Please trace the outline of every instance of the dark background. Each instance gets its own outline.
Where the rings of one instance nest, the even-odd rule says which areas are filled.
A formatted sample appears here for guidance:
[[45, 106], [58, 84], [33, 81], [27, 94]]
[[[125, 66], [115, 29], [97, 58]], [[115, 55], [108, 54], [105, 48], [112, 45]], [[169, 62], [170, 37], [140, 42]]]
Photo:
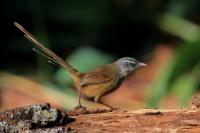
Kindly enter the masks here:
[[[20, 32], [13, 26], [13, 22], [17, 21], [37, 36], [48, 36], [48, 40], [42, 38], [38, 40], [48, 41], [50, 46], [55, 52], [60, 53], [60, 56], [68, 56], [73, 50], [82, 45], [90, 46], [105, 52], [110, 53], [117, 57], [117, 58], [125, 56], [141, 57], [148, 56], [157, 43], [165, 41], [171, 41], [172, 38], [166, 35], [166, 33], [159, 29], [156, 24], [157, 17], [166, 11], [171, 2], [163, 2], [158, 0], [150, 1], [119, 0], [113, 1], [109, 1], [105, 0], [101, 1], [94, 1], [90, 0], [84, 1], [79, 0], [77, 1], [38, 1], [23, 0], [19, 1], [4, 1], [2, 7], [1, 36], [1, 43], [0, 47], [2, 51], [0, 56], [2, 63], [1, 68], [6, 69], [10, 68], [14, 60], [16, 66], [24, 66], [28, 60], [33, 60], [33, 55], [30, 51], [30, 45], [24, 45], [24, 43], [28, 43], [23, 37], [22, 39]], [[28, 63], [35, 63], [31, 61]], [[37, 35], [38, 31], [40, 35]]]
[[[199, 61], [199, 55], [197, 54], [200, 50], [199, 44], [200, 2], [193, 0], [171, 0], [167, 1], [155, 0], [96, 0], [98, 1], [90, 0], [62, 0], [58, 1], [42, 0], [21, 0], [19, 1], [10, 0], [1, 2], [1, 9], [0, 51], [0, 70], [20, 76], [29, 77], [29, 79], [46, 84], [50, 83], [61, 88], [66, 85], [62, 75], [57, 74], [58, 68], [48, 64], [46, 59], [36, 56], [32, 49], [33, 45], [24, 38], [22, 33], [13, 25], [14, 20], [18, 22], [26, 28], [47, 46], [64, 59], [66, 59], [77, 68], [83, 71], [88, 70], [93, 67], [112, 62], [116, 59], [126, 56], [134, 57], [145, 62], [151, 63], [155, 51], [161, 44], [175, 52], [175, 57], [169, 58], [171, 62], [179, 62], [179, 65], [174, 65], [173, 69], [167, 70], [161, 74], [166, 82], [166, 86], [157, 88], [170, 88], [172, 82], [167, 82], [178, 78], [185, 74], [194, 70]], [[195, 80], [195, 84], [193, 88], [197, 89], [199, 80]], [[158, 82], [154, 75], [150, 83]], [[190, 44], [196, 43], [196, 46], [187, 48]], [[161, 52], [157, 56], [163, 56], [166, 54]], [[172, 73], [170, 77], [165, 76], [167, 73]], [[168, 62], [167, 59], [163, 58], [163, 62]], [[149, 68], [149, 73], [154, 70]], [[150, 106], [158, 105], [156, 103]], [[177, 57], [177, 53], [181, 55]], [[165, 94], [161, 91], [164, 97]], [[192, 97], [189, 94], [188, 98]], [[150, 99], [151, 102], [155, 100]], [[181, 49], [186, 49], [185, 51]]]

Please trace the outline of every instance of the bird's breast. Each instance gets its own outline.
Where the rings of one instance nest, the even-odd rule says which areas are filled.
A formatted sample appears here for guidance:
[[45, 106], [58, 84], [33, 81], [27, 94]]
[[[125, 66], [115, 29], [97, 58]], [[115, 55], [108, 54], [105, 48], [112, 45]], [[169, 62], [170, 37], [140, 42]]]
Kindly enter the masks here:
[[109, 88], [103, 95], [106, 95], [111, 93], [119, 88], [122, 83], [122, 82], [124, 78], [117, 78], [114, 82], [113, 80], [113, 84], [111, 84]]

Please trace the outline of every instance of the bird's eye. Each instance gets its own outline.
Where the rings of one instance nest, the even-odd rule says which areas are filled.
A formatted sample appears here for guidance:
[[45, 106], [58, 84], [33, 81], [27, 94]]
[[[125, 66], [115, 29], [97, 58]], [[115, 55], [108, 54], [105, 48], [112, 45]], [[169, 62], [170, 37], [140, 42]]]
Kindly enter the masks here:
[[127, 68], [130, 66], [130, 62], [126, 62], [125, 65]]
[[129, 62], [129, 66], [134, 67], [136, 63], [134, 62]]

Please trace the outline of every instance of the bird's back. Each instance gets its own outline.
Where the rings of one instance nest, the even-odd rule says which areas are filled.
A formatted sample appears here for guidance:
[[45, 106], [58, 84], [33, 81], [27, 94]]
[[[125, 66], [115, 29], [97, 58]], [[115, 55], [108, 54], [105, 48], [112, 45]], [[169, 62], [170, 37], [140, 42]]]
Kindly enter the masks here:
[[118, 74], [118, 70], [119, 71], [117, 67], [112, 65], [113, 64], [109, 64], [98, 68], [96, 68], [86, 73], [85, 74], [82, 78], [80, 83], [81, 87], [81, 91], [84, 96], [91, 98], [97, 96], [101, 96], [107, 94], [107, 93], [113, 91], [111, 90], [115, 90], [118, 85], [120, 79], [120, 75]]

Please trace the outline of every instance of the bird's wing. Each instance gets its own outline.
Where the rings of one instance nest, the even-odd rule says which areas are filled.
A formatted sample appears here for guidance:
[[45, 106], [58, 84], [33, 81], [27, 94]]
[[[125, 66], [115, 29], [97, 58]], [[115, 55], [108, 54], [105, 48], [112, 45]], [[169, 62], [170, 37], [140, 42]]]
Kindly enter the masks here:
[[108, 82], [112, 80], [114, 80], [112, 79], [116, 77], [112, 75], [114, 74], [110, 71], [109, 67], [111, 66], [104, 66], [106, 67], [97, 68], [85, 74], [85, 75], [81, 81], [80, 85], [83, 86], [85, 86], [95, 84], [99, 84]]

